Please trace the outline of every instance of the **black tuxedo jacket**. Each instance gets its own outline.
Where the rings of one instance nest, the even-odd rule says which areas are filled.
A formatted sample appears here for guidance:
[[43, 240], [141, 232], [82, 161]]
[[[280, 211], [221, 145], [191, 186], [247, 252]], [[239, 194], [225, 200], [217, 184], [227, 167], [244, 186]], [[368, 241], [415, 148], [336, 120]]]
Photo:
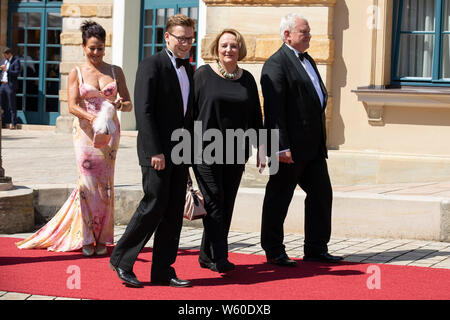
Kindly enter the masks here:
[[186, 115], [184, 115], [182, 95], [177, 75], [174, 67], [166, 51], [165, 49], [151, 56], [143, 59], [139, 66], [137, 71], [134, 95], [136, 120], [138, 132], [137, 143], [137, 149], [140, 166], [151, 166], [151, 157], [161, 153], [165, 155], [166, 165], [170, 160], [172, 148], [179, 142], [177, 141], [172, 142], [171, 139], [172, 132], [177, 129], [184, 128], [192, 132], [193, 128], [193, 118], [192, 114], [193, 106], [193, 68], [189, 66], [186, 70], [190, 83], [190, 89], [189, 100]]
[[[9, 68], [7, 72], [8, 82], [8, 86], [12, 89], [16, 91], [17, 91], [18, 87], [18, 76], [20, 75], [21, 67], [19, 58], [16, 56], [12, 56]], [[0, 65], [5, 65], [7, 60], [3, 58], [0, 63]], [[0, 70], [0, 75], [4, 72]]]
[[[261, 83], [264, 99], [264, 114], [265, 118], [264, 125], [266, 129], [279, 129], [279, 150], [291, 149], [293, 160], [313, 160], [320, 154], [327, 158], [325, 119], [325, 108], [328, 97], [327, 91], [323, 83], [314, 61], [311, 57], [305, 57], [310, 61], [318, 76], [324, 97], [324, 101], [322, 106], [313, 84], [296, 54], [289, 48], [285, 44], [266, 61], [262, 70]], [[269, 154], [271, 149], [269, 143]]]

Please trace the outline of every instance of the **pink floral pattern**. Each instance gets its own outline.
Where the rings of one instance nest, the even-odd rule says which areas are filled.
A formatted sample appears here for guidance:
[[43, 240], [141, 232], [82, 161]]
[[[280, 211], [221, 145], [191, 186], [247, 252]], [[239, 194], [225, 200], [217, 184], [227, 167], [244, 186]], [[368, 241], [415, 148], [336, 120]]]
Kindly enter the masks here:
[[[71, 251], [79, 249], [84, 245], [97, 243], [108, 244], [113, 244], [114, 228], [114, 174], [115, 160], [120, 138], [120, 125], [116, 115], [114, 119], [117, 128], [108, 145], [102, 148], [94, 148], [93, 143], [94, 132], [88, 120], [74, 118], [73, 137], [77, 164], [79, 172], [79, 180], [77, 186], [64, 204], [52, 219], [39, 230], [28, 238], [15, 244], [21, 249], [46, 248], [51, 251]], [[101, 103], [106, 99], [113, 101], [117, 94], [117, 85], [115, 80], [100, 91], [96, 88], [88, 84], [82, 83], [79, 88], [85, 110], [95, 114], [100, 111]]]

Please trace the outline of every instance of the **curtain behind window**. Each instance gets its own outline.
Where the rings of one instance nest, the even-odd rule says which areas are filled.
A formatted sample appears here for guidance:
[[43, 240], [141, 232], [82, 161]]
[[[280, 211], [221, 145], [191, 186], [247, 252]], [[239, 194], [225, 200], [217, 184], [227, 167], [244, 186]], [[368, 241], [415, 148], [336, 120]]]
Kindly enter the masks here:
[[[442, 78], [446, 78], [449, 79], [450, 77], [450, 34], [446, 33], [448, 34], [443, 34], [443, 41], [442, 74]], [[444, 32], [450, 32], [450, 0], [446, 0], [445, 4], [444, 13]]]
[[[432, 78], [432, 63], [434, 47], [434, 34], [427, 34], [423, 32], [434, 32], [435, 24], [435, 0], [404, 0], [402, 11], [402, 21], [400, 39], [399, 61], [397, 73], [399, 77], [407, 77]], [[450, 63], [447, 58], [447, 65], [446, 70], [450, 68]], [[450, 39], [447, 35], [447, 47]], [[447, 11], [449, 5], [447, 0]], [[443, 52], [450, 52], [448, 50]]]

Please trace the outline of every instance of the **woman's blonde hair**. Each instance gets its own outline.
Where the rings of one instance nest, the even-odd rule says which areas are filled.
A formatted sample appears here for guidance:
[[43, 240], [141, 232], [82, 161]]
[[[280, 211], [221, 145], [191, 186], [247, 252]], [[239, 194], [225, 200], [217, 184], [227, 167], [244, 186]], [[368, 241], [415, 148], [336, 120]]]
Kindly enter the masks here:
[[239, 50], [239, 54], [238, 61], [244, 59], [247, 53], [247, 51], [245, 41], [242, 35], [236, 30], [231, 28], [226, 28], [228, 29], [223, 29], [216, 37], [210, 46], [210, 53], [217, 61], [219, 54], [218, 55], [219, 42], [220, 38], [226, 33], [229, 33], [235, 36], [238, 44]]

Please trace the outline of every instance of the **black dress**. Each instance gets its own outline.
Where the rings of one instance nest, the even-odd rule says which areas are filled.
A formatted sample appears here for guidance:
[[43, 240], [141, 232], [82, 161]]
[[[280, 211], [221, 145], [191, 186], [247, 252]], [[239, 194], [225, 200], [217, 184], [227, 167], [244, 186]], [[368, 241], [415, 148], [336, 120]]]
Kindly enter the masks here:
[[[231, 143], [233, 139], [227, 139], [227, 129], [238, 130], [244, 130], [253, 129], [257, 132], [262, 126], [262, 114], [256, 82], [251, 74], [245, 70], [240, 78], [236, 80], [225, 79], [220, 76], [208, 65], [203, 65], [194, 73], [194, 121], [201, 121], [201, 125], [204, 135], [207, 130], [213, 129], [222, 133], [223, 141], [223, 161], [220, 161], [220, 156], [216, 157], [217, 153], [212, 152], [213, 158], [219, 161], [210, 164], [204, 156], [201, 162], [196, 157], [196, 163], [193, 167], [200, 190], [204, 196], [207, 215], [203, 220], [204, 230], [199, 260], [208, 263], [215, 263], [228, 258], [228, 244], [227, 239], [235, 200], [243, 172], [251, 150], [249, 140], [235, 139], [234, 150], [234, 157], [226, 157], [231, 150], [225, 146]], [[245, 143], [245, 160], [238, 162], [238, 149], [243, 147], [241, 143]], [[204, 151], [214, 141], [207, 141], [202, 143]]]

